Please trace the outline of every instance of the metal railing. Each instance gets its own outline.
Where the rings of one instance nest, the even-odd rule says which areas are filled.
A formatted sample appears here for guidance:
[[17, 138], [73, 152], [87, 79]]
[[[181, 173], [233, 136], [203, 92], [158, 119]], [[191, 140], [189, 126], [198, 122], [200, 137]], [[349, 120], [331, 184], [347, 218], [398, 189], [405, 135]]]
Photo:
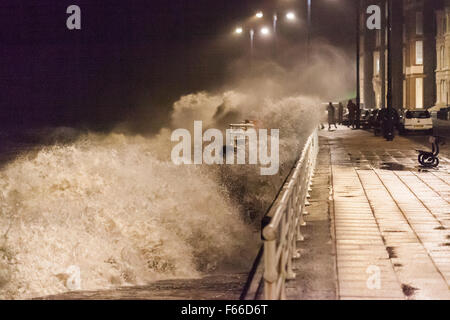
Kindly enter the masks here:
[[295, 279], [296, 275], [293, 270], [293, 260], [301, 257], [296, 246], [297, 241], [303, 241], [304, 237], [300, 228], [306, 225], [304, 217], [307, 213], [305, 208], [308, 204], [308, 199], [319, 147], [318, 134], [317, 129], [308, 139], [308, 140], [299, 159], [274, 203], [265, 218], [266, 223], [262, 230], [263, 246], [263, 265], [264, 299], [273, 300], [286, 299], [286, 294], [285, 285], [287, 280]]

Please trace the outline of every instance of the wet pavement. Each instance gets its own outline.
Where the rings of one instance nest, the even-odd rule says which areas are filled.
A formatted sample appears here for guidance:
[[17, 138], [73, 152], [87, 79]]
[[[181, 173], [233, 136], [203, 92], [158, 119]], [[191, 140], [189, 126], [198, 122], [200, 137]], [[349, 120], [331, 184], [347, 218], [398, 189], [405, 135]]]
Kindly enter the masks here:
[[338, 298], [343, 299], [450, 299], [450, 161], [442, 156], [440, 168], [434, 169], [425, 169], [420, 167], [417, 161], [416, 149], [424, 149], [421, 145], [403, 137], [397, 137], [393, 142], [389, 142], [368, 132], [360, 130], [353, 131], [342, 127], [334, 132], [321, 131], [321, 143], [329, 146], [329, 154], [321, 152], [320, 157], [329, 157], [331, 161], [331, 186], [332, 190], [334, 229], [336, 254]]

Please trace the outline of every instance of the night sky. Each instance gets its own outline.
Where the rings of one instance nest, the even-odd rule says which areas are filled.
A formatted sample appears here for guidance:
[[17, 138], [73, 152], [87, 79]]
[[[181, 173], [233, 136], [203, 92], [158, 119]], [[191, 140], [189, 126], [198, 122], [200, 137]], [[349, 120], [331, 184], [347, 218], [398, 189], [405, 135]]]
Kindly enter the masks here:
[[[201, 90], [213, 89], [222, 85], [226, 78], [230, 62], [247, 54], [248, 48], [231, 36], [231, 32], [240, 22], [253, 15], [257, 9], [270, 10], [292, 7], [302, 19], [306, 13], [306, 0], [251, 1], [241, 0], [59, 0], [1, 0], [0, 7], [0, 119], [2, 127], [80, 126], [92, 129], [106, 130], [118, 122], [136, 119], [136, 130], [157, 130], [167, 121], [172, 103], [182, 95]], [[354, 49], [354, 13], [351, 0], [313, 0], [313, 39], [322, 39], [344, 49], [351, 55]], [[66, 8], [74, 3], [82, 9], [82, 31], [69, 31], [66, 27]], [[294, 45], [306, 39], [305, 25], [300, 21], [294, 30], [285, 30], [286, 43]]]

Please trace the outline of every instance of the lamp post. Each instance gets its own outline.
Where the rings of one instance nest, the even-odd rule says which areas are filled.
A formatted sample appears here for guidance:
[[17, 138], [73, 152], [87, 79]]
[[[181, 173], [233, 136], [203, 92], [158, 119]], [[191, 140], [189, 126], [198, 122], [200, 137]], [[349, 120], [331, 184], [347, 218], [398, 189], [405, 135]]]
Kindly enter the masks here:
[[310, 49], [311, 31], [311, 16], [312, 4], [312, 0], [307, 0], [307, 62], [309, 63], [310, 53]]
[[395, 137], [395, 124], [397, 120], [398, 116], [396, 111], [394, 110], [392, 100], [392, 61], [392, 0], [386, 0], [387, 2], [388, 15], [387, 20], [387, 48], [388, 52], [387, 63], [387, 79], [388, 83], [387, 90], [387, 107], [384, 112], [383, 123], [383, 132], [384, 138], [388, 141], [393, 141]]
[[274, 41], [274, 56], [275, 60], [277, 58], [278, 46], [277, 32], [277, 28], [278, 16], [276, 12], [273, 16], [273, 23]]
[[[360, 110], [361, 97], [360, 86], [360, 25], [361, 23], [360, 18], [361, 8], [360, 4], [360, 0], [357, 0], [356, 9], [356, 83], [357, 89], [356, 100], [357, 110]], [[358, 130], [360, 127], [360, 113], [356, 115], [357, 117], [356, 121]]]
[[387, 0], [388, 11], [387, 26], [387, 30], [388, 34], [387, 37], [388, 55], [388, 59], [387, 64], [388, 62], [387, 70], [388, 68], [388, 73], [387, 78], [388, 76], [387, 101], [387, 108], [392, 112], [393, 107], [392, 102], [392, 38], [391, 40], [392, 32], [392, 2], [391, 0]]
[[252, 70], [253, 59], [254, 49], [254, 33], [255, 35], [254, 29], [250, 29], [249, 33], [250, 39], [250, 70]]

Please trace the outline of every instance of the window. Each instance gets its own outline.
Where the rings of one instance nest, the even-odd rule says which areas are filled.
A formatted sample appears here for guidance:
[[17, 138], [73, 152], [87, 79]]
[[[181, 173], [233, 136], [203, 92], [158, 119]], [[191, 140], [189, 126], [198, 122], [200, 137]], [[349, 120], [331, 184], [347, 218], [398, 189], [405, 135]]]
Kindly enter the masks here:
[[445, 84], [445, 97], [444, 101], [447, 106], [449, 105], [449, 91], [450, 85], [448, 81], [446, 81]]
[[441, 102], [445, 102], [446, 100], [446, 85], [445, 80], [441, 80], [440, 84], [441, 98]]
[[422, 65], [423, 63], [423, 41], [416, 41], [416, 65]]
[[403, 80], [403, 107], [407, 105], [407, 89], [406, 80]]
[[416, 15], [416, 34], [419, 35], [423, 35], [423, 13], [421, 12], [417, 12]]
[[441, 46], [440, 53], [440, 67], [442, 70], [445, 66], [445, 47], [443, 46]]
[[403, 66], [403, 73], [406, 74], [406, 67], [407, 69], [406, 62], [406, 48], [403, 48], [402, 60]]
[[423, 107], [423, 78], [416, 78], [416, 108], [418, 109], [422, 109]]
[[379, 52], [374, 52], [374, 63], [375, 75], [379, 75], [380, 71], [380, 57]]
[[405, 118], [408, 119], [427, 119], [431, 118], [431, 114], [427, 111], [407, 111], [405, 115]]

